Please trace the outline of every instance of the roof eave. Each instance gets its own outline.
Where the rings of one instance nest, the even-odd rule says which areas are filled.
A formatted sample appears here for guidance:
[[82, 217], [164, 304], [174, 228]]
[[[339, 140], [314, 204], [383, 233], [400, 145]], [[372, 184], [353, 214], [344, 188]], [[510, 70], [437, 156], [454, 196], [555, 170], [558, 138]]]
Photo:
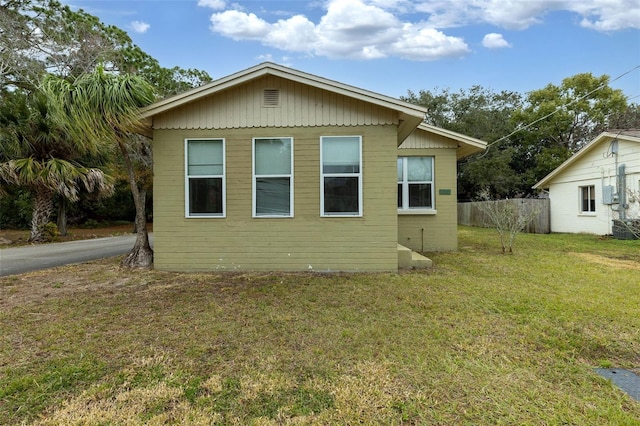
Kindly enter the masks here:
[[460, 160], [469, 156], [476, 153], [484, 151], [487, 147], [482, 147], [482, 148], [465, 144], [460, 144], [462, 145], [459, 145], [457, 150], [456, 155], [457, 160]]
[[228, 88], [259, 77], [267, 74], [266, 68], [261, 70], [259, 65], [227, 76], [226, 76], [190, 90], [175, 95], [156, 102], [142, 109], [142, 117], [148, 118], [166, 111], [175, 108], [199, 98], [224, 90]]
[[424, 123], [419, 125], [420, 129], [454, 140], [458, 143], [457, 158], [459, 160], [475, 153], [480, 152], [486, 149], [487, 143], [481, 140], [459, 133]]
[[424, 118], [406, 114], [400, 114], [399, 120], [397, 142], [398, 147], [412, 134], [419, 125], [423, 122]]
[[546, 189], [552, 180], [572, 164], [583, 156], [589, 152], [603, 141], [607, 139], [624, 139], [640, 143], [640, 137], [630, 135], [626, 135], [621, 132], [613, 133], [615, 132], [603, 132], [566, 160], [559, 166], [538, 182], [532, 186], [532, 189]]

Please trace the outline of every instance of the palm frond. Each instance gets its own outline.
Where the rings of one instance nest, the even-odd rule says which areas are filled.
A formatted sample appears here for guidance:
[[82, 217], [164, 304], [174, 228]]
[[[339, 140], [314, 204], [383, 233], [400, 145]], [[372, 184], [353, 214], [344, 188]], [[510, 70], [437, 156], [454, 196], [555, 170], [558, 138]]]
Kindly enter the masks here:
[[114, 188], [113, 179], [109, 176], [105, 174], [102, 170], [94, 168], [83, 169], [83, 173], [80, 178], [81, 181], [88, 192], [97, 193], [101, 197], [106, 197], [111, 196], [114, 192]]
[[13, 161], [8, 161], [0, 163], [0, 195], [6, 195], [6, 187], [16, 185], [17, 177], [15, 171], [15, 165]]
[[34, 189], [41, 188], [46, 188], [73, 202], [77, 201], [81, 185], [89, 192], [94, 192], [103, 197], [112, 195], [114, 190], [113, 179], [100, 169], [83, 167], [70, 161], [58, 159], [50, 159], [46, 161], [37, 161], [31, 157], [0, 163], [0, 187], [12, 185], [26, 187]]
[[94, 72], [82, 75], [72, 83], [53, 76], [47, 77], [43, 84], [43, 89], [50, 99], [59, 121], [65, 124], [68, 130], [74, 137], [96, 141], [113, 142], [120, 140], [126, 134], [140, 129], [142, 120], [140, 113], [140, 108], [149, 104], [154, 100], [153, 87], [139, 76], [127, 74], [114, 74], [105, 72], [104, 67], [98, 67]]

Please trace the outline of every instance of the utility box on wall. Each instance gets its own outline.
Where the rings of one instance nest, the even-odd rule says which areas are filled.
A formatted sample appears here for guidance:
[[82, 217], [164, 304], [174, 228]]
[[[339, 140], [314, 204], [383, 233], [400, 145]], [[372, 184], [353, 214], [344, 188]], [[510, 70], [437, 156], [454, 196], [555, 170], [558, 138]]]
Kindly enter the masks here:
[[616, 193], [615, 192], [615, 187], [611, 185], [603, 185], [602, 190], [602, 203], [606, 205], [616, 204], [618, 201], [618, 197]]

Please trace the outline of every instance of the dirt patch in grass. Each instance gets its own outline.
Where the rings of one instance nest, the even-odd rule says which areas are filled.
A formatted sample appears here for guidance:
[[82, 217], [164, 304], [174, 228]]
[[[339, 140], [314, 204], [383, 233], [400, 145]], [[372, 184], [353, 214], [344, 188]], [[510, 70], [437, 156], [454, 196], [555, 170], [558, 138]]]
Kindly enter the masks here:
[[624, 260], [607, 257], [596, 254], [588, 253], [571, 253], [571, 255], [578, 257], [584, 260], [589, 262], [607, 266], [618, 269], [631, 270], [640, 270], [640, 263], [636, 261], [628, 260]]
[[[80, 296], [90, 293], [105, 291], [113, 293], [131, 280], [125, 275], [120, 273], [122, 269], [110, 259], [106, 259], [89, 263], [73, 265], [58, 269], [58, 273], [52, 273], [52, 270], [42, 270], [24, 274], [9, 276], [0, 281], [0, 288], [2, 292], [0, 299], [0, 309], [9, 309], [27, 305], [32, 303], [37, 304], [56, 298]], [[96, 277], [93, 279], [86, 279], [89, 277]]]

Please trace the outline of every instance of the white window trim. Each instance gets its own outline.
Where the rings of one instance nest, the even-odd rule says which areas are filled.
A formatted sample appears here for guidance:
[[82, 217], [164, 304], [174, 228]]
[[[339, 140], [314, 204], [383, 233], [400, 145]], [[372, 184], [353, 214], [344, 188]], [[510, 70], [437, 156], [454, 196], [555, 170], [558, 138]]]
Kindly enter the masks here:
[[[435, 156], [405, 156], [403, 157], [397, 157], [403, 161], [403, 171], [402, 182], [398, 181], [397, 183], [402, 185], [402, 194], [403, 206], [398, 209], [398, 214], [409, 215], [413, 214], [418, 215], [435, 215], [437, 212], [435, 207], [436, 203], [435, 196]], [[422, 181], [408, 182], [408, 157], [422, 158], [431, 158], [432, 176], [432, 181]], [[414, 184], [431, 183], [431, 193], [432, 207], [409, 207], [409, 183]]]
[[[226, 143], [225, 138], [209, 137], [211, 138], [186, 138], [184, 141], [184, 171], [185, 179], [184, 186], [184, 194], [185, 218], [226, 218]], [[222, 214], [210, 214], [206, 213], [196, 214], [190, 214], [189, 209], [189, 201], [190, 197], [189, 186], [189, 180], [192, 176], [188, 175], [188, 145], [189, 141], [200, 141], [203, 140], [213, 140], [222, 142], [222, 151], [223, 171], [222, 175], [201, 175], [193, 176], [193, 178], [222, 178]]]
[[437, 210], [428, 208], [414, 208], [410, 209], [398, 209], [397, 211], [398, 215], [435, 215], [437, 214]]
[[592, 217], [597, 215], [597, 207], [594, 201], [594, 211], [588, 210], [583, 210], [583, 203], [582, 192], [584, 188], [593, 188], [593, 192], [591, 195], [595, 201], [595, 191], [596, 185], [594, 184], [592, 185], [583, 185], [579, 186], [578, 197], [579, 197], [578, 204], [579, 202], [578, 216], [592, 216]]
[[[363, 217], [363, 183], [362, 136], [358, 135], [333, 135], [329, 136], [321, 136], [320, 139], [320, 217], [337, 218], [346, 218]], [[358, 138], [359, 154], [359, 173], [329, 173], [325, 174], [323, 170], [323, 143], [324, 139], [339, 138], [347, 138]], [[324, 183], [325, 177], [358, 177], [358, 212], [353, 214], [335, 213], [325, 213], [324, 204]]]
[[[252, 218], [290, 218], [294, 217], [294, 138], [289, 136], [285, 137], [256, 137], [252, 139]], [[290, 174], [272, 175], [256, 175], [255, 170], [255, 146], [256, 140], [262, 140], [265, 139], [289, 139], [291, 143], [291, 159], [290, 157], [291, 170]], [[256, 208], [257, 208], [256, 199], [256, 179], [262, 177], [271, 178], [288, 177], [290, 180], [290, 213], [286, 215], [257, 215]]]

